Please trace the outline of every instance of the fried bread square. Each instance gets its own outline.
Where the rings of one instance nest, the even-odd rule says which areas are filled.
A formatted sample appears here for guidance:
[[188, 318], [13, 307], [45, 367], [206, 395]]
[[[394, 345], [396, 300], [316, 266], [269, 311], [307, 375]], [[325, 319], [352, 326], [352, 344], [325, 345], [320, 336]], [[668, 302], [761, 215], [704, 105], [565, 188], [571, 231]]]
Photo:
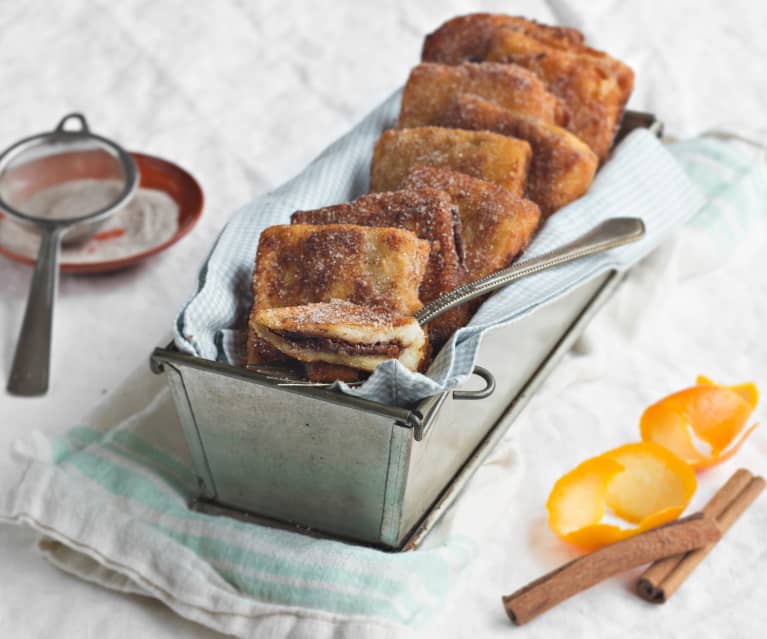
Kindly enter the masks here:
[[520, 197], [524, 192], [531, 156], [530, 145], [525, 141], [486, 131], [469, 131], [437, 127], [419, 127], [384, 131], [375, 145], [371, 170], [371, 191], [390, 191], [398, 188], [408, 170], [416, 164], [448, 168], [499, 184]]
[[[431, 250], [428, 264], [419, 291], [421, 302], [427, 303], [458, 287], [465, 280], [460, 240], [460, 220], [450, 197], [445, 193], [435, 189], [426, 188], [417, 190], [405, 190], [368, 194], [351, 202], [325, 207], [321, 209], [295, 212], [291, 219], [294, 224], [352, 224], [366, 226], [393, 227], [409, 230], [419, 238], [430, 242]], [[430, 341], [438, 349], [456, 329], [468, 322], [466, 311], [459, 308], [449, 312], [429, 324]]]
[[537, 75], [552, 93], [559, 97], [568, 108], [570, 117], [567, 127], [592, 148], [602, 162], [606, 158], [619, 127], [625, 105], [633, 89], [634, 75], [630, 67], [605, 53], [585, 46], [582, 34], [574, 29], [542, 25], [519, 17], [480, 13], [457, 17], [448, 21], [426, 38], [422, 53], [422, 61], [455, 64], [470, 61], [490, 61], [515, 64], [525, 67]]
[[570, 116], [568, 128], [591, 147], [602, 162], [608, 155], [622, 118], [624, 108], [633, 88], [633, 71], [626, 65], [602, 52], [580, 46], [569, 49], [553, 47], [521, 32], [502, 27], [492, 35], [486, 59], [493, 61], [513, 63], [527, 68], [540, 77], [553, 93], [562, 99], [569, 108]]
[[533, 117], [518, 114], [500, 107], [478, 96], [463, 94], [454, 97], [439, 124], [466, 129], [486, 130], [526, 140], [532, 148], [532, 157], [527, 182], [526, 196], [538, 204], [546, 217], [584, 194], [591, 184], [598, 166], [598, 158], [586, 144], [571, 132]]
[[548, 26], [522, 17], [485, 13], [475, 13], [452, 18], [426, 37], [422, 52], [422, 60], [453, 64], [485, 60], [492, 35], [501, 27], [513, 29], [553, 46], [565, 48], [582, 45], [584, 40], [583, 34], [573, 28]]
[[561, 101], [548, 91], [542, 81], [533, 73], [517, 65], [491, 63], [448, 65], [429, 63], [422, 63], [412, 70], [404, 89], [398, 127], [407, 128], [439, 124], [454, 95], [464, 93], [479, 95], [498, 105], [516, 112], [537, 117], [546, 122], [563, 125], [567, 123], [567, 109]]
[[401, 186], [412, 189], [435, 188], [447, 192], [458, 208], [460, 216], [468, 281], [476, 280], [508, 266], [527, 246], [539, 225], [541, 214], [537, 205], [532, 201], [517, 197], [498, 185], [451, 170], [424, 166], [415, 166], [408, 173]]
[[[431, 248], [429, 242], [417, 238], [412, 232], [401, 229], [332, 224], [319, 226], [296, 224], [269, 227], [263, 231], [260, 238], [253, 280], [254, 300], [251, 316], [263, 309], [330, 301], [334, 299], [345, 300], [365, 306], [379, 307], [400, 315], [411, 315], [422, 306], [418, 293], [427, 265]], [[248, 363], [271, 361], [277, 358], [277, 353], [248, 331]]]

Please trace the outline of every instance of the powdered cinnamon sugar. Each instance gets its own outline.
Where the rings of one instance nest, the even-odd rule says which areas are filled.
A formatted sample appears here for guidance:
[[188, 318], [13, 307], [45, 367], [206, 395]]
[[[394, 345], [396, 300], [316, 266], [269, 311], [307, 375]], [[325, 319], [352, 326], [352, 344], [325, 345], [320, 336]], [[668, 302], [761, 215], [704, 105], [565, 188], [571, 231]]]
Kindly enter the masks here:
[[[106, 221], [96, 234], [85, 241], [63, 246], [60, 257], [61, 263], [93, 263], [124, 258], [148, 250], [169, 240], [178, 230], [179, 206], [168, 194], [160, 190], [139, 188], [129, 203]], [[64, 183], [37, 193], [26, 202], [25, 211], [40, 217], [70, 217], [77, 214], [78, 208], [86, 213], [94, 209], [93, 202], [113, 202], [120, 188], [119, 181], [84, 179]], [[0, 217], [0, 245], [14, 253], [32, 258], [36, 257], [39, 244], [39, 236], [34, 230], [19, 224], [6, 216]]]

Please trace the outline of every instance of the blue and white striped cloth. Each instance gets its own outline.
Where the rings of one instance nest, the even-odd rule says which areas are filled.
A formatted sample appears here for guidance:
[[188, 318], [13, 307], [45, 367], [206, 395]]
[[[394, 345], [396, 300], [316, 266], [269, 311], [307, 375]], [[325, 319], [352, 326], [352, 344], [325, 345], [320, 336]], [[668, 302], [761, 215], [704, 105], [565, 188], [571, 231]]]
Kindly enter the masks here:
[[[461, 384], [470, 374], [484, 332], [512, 322], [604, 271], [628, 268], [656, 247], [674, 228], [689, 219], [704, 204], [703, 196], [668, 150], [650, 133], [640, 129], [627, 137], [600, 171], [588, 194], [556, 213], [545, 225], [524, 256], [533, 257], [568, 242], [608, 217], [633, 216], [643, 218], [648, 233], [637, 243], [530, 277], [491, 296], [467, 326], [459, 330], [440, 352], [426, 375], [409, 371], [394, 360], [381, 364], [363, 386], [353, 389], [340, 385], [345, 392], [389, 404], [408, 404]], [[287, 223], [294, 210], [315, 208], [352, 199], [368, 191], [370, 162], [375, 141], [382, 131], [395, 123], [400, 103], [399, 91], [372, 112], [349, 133], [329, 147], [299, 175], [276, 190], [251, 202], [238, 212], [224, 230], [200, 271], [199, 290], [179, 314], [175, 327], [175, 344], [180, 350], [207, 359], [241, 363], [244, 331], [251, 302], [251, 280], [259, 234], [268, 226]]]

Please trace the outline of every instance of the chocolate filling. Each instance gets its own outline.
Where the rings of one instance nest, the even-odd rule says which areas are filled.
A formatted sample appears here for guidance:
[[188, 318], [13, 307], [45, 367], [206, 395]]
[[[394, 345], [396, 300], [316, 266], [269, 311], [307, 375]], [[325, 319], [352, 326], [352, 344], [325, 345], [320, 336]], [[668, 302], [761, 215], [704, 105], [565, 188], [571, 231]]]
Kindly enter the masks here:
[[309, 336], [299, 333], [276, 330], [272, 332], [287, 341], [301, 348], [309, 350], [336, 353], [351, 356], [382, 356], [388, 358], [398, 358], [402, 349], [401, 343], [395, 342], [359, 343], [352, 343], [328, 337]]

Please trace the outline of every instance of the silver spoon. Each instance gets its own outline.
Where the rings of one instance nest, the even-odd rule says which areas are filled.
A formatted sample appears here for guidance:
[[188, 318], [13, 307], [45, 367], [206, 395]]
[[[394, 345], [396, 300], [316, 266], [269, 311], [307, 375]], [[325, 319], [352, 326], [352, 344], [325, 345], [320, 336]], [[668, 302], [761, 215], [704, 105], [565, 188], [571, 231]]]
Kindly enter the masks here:
[[[641, 218], [623, 217], [607, 219], [573, 241], [544, 254], [515, 264], [477, 280], [463, 285], [423, 306], [414, 316], [422, 326], [452, 309], [530, 275], [640, 240], [645, 235], [645, 226]], [[284, 380], [281, 385], [321, 387], [329, 387], [335, 383], [314, 382], [297, 379], [295, 374], [281, 376], [277, 366], [269, 366], [268, 373], [271, 378]], [[247, 366], [252, 370], [265, 374], [266, 370], [259, 365]], [[359, 385], [364, 382], [354, 382], [349, 385]]]
[[422, 326], [454, 308], [512, 283], [527, 276], [639, 240], [644, 236], [645, 227], [641, 218], [619, 217], [607, 219], [573, 241], [544, 254], [515, 264], [477, 280], [463, 285], [423, 306], [414, 316]]

